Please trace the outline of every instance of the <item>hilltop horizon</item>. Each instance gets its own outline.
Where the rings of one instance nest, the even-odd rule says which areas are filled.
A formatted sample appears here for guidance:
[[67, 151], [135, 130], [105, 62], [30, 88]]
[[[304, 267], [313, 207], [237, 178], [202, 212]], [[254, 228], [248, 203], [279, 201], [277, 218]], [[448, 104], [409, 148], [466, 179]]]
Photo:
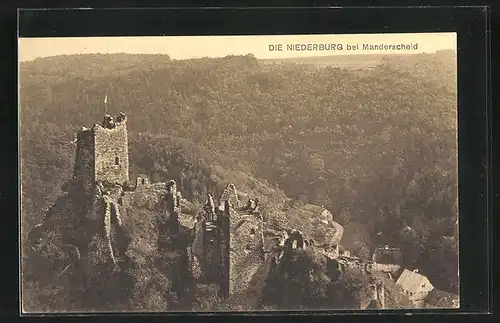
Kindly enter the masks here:
[[390, 57], [401, 56], [424, 55], [434, 55], [440, 53], [445, 53], [450, 52], [457, 53], [456, 49], [441, 49], [431, 52], [410, 52], [388, 53], [348, 53], [324, 55], [313, 55], [307, 56], [285, 57], [263, 58], [256, 57], [253, 53], [241, 54], [230, 54], [223, 56], [212, 57], [208, 56], [184, 58], [173, 58], [167, 53], [133, 53], [127, 52], [105, 53], [101, 52], [89, 53], [66, 53], [47, 56], [37, 57], [29, 59], [19, 60], [19, 63], [27, 63], [47, 59], [51, 59], [70, 56], [94, 56], [98, 55], [109, 56], [120, 56], [124, 55], [135, 56], [164, 56], [174, 61], [180, 61], [197, 60], [209, 58], [214, 59], [232, 57], [251, 56], [260, 61], [277, 61], [284, 60], [289, 61], [298, 60], [323, 59], [334, 58], [339, 59], [356, 56], [357, 58], [368, 57]]

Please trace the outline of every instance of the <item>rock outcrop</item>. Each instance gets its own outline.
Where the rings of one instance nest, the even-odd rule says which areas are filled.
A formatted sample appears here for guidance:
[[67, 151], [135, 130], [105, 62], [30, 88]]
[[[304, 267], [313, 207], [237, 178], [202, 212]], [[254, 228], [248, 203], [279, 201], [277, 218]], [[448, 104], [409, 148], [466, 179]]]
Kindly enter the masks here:
[[[37, 247], [42, 243], [47, 245], [47, 239], [51, 238], [51, 243], [58, 248], [63, 256], [65, 267], [79, 269], [74, 287], [81, 286], [81, 291], [73, 295], [78, 299], [72, 300], [85, 308], [100, 310], [119, 308], [135, 299], [140, 300], [145, 287], [149, 284], [156, 284], [155, 288], [165, 294], [163, 298], [171, 300], [169, 306], [175, 306], [190, 288], [191, 281], [187, 247], [192, 242], [193, 234], [190, 228], [183, 227], [179, 222], [180, 207], [175, 182], [169, 182], [147, 188], [143, 185], [139, 190], [126, 191], [119, 185], [98, 181], [89, 196], [75, 188], [71, 188], [71, 192], [56, 201], [47, 214], [45, 221], [30, 232], [27, 239], [32, 259], [39, 259], [35, 267], [42, 268], [41, 261], [50, 264], [54, 259], [52, 254], [44, 253]], [[148, 305], [137, 303], [133, 305], [139, 310]], [[47, 273], [43, 273], [48, 281], [57, 279], [57, 275], [47, 279]], [[51, 232], [57, 235], [57, 241], [51, 236]], [[163, 281], [163, 285], [158, 285], [158, 281]], [[39, 277], [32, 277], [35, 281]]]
[[283, 225], [283, 227], [293, 229], [300, 231], [307, 240], [317, 246], [334, 246], [339, 244], [343, 235], [343, 227], [339, 224], [326, 216], [322, 214], [316, 214], [312, 217], [309, 213], [301, 212], [298, 210], [292, 210], [287, 217], [286, 221]]

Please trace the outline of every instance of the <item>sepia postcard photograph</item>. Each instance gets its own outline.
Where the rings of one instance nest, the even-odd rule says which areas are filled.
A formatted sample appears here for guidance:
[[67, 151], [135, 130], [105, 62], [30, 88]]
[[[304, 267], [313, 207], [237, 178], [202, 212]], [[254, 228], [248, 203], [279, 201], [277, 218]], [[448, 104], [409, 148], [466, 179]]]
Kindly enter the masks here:
[[456, 33], [379, 34], [22, 38], [18, 38], [20, 183], [20, 314], [58, 313], [320, 311], [459, 309], [457, 70]]

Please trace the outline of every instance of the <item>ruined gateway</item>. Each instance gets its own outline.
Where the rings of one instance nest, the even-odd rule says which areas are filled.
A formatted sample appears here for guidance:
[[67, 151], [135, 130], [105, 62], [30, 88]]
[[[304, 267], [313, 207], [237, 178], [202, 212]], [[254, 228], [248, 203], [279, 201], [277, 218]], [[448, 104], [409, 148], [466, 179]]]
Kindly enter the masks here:
[[[183, 203], [188, 203], [178, 191], [174, 181], [150, 183], [146, 175], [140, 175], [133, 182], [129, 178], [129, 164], [126, 116], [121, 112], [115, 119], [107, 114], [101, 124], [96, 124], [90, 129], [82, 128], [77, 135], [77, 146], [73, 178], [63, 186], [65, 192], [47, 212], [43, 223], [35, 227], [28, 235], [28, 244], [36, 246], [41, 237], [48, 232], [55, 232], [60, 238], [60, 244], [69, 250], [68, 266], [79, 272], [81, 278], [78, 283], [94, 304], [98, 307], [101, 297], [110, 292], [108, 287], [97, 287], [93, 276], [89, 272], [128, 272], [137, 264], [153, 263], [168, 276], [172, 276], [171, 288], [181, 299], [187, 291], [192, 291], [196, 286], [209, 284], [217, 286], [218, 294], [224, 297], [244, 291], [250, 287], [252, 277], [269, 257], [277, 264], [286, 250], [311, 247], [319, 241], [313, 241], [310, 231], [321, 222], [325, 232], [332, 232], [319, 247], [325, 250], [325, 256], [333, 260], [338, 257], [338, 246], [344, 229], [327, 217], [323, 219], [306, 216], [303, 221], [287, 223], [295, 228], [280, 228], [281, 232], [270, 237], [266, 236], [263, 220], [260, 212], [249, 210], [247, 206], [255, 200], [242, 201], [234, 185], [229, 184], [216, 202], [209, 194], [206, 204], [195, 218], [182, 213]], [[123, 281], [118, 279], [109, 284], [121, 285]], [[135, 230], [142, 233], [134, 235]], [[272, 251], [281, 248], [278, 253]]]

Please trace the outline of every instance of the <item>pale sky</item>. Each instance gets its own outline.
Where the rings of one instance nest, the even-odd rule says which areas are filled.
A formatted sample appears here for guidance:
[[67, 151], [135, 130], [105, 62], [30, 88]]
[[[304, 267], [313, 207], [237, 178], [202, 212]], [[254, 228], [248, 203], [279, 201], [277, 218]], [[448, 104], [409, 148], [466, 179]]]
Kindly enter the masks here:
[[[407, 33], [403, 34], [361, 34], [339, 35], [272, 35], [242, 36], [166, 36], [144, 37], [82, 37], [60, 38], [18, 38], [18, 52], [20, 62], [37, 58], [67, 54], [111, 53], [149, 54], [166, 54], [175, 59], [210, 57], [223, 57], [229, 55], [245, 55], [250, 53], [259, 58], [280, 58], [358, 54], [386, 54], [397, 53], [401, 54], [412, 53], [435, 52], [436, 50], [449, 49], [456, 50], [456, 33]], [[343, 50], [303, 51], [295, 51], [287, 50], [287, 44], [343, 44]], [[388, 50], [376, 51], [366, 51], [362, 50], [362, 44], [387, 44], [391, 45], [406, 44], [418, 44], [417, 50], [401, 51]], [[269, 51], [269, 45], [283, 44], [283, 51]], [[359, 50], [347, 50], [347, 45], [359, 44]]]

